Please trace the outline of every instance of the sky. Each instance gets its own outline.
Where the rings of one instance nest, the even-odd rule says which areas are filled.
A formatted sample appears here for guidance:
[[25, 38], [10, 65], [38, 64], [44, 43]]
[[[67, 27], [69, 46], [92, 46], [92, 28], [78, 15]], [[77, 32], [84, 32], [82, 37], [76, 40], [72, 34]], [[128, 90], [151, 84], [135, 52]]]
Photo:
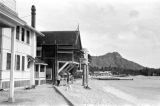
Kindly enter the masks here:
[[30, 26], [30, 20], [31, 22], [30, 16], [31, 12], [30, 8], [33, 3], [36, 7], [37, 11], [36, 18], [37, 18], [36, 22], [36, 26], [37, 30], [42, 31], [51, 31], [76, 30], [79, 24], [80, 35], [81, 33], [82, 46], [88, 49], [89, 53], [94, 56], [103, 55], [109, 52], [119, 52], [123, 57], [127, 59], [135, 62], [147, 67], [160, 68], [160, 0], [16, 0], [17, 4], [17, 10], [19, 17], [26, 21]]

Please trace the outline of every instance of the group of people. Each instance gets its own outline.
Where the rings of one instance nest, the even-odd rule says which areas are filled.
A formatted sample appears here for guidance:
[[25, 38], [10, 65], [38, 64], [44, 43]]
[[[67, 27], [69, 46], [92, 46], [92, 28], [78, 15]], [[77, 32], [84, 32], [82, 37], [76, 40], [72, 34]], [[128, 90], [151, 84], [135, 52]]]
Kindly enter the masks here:
[[[67, 85], [66, 83], [67, 89], [72, 87], [71, 86], [70, 84], [73, 80], [73, 76], [69, 73], [67, 73], [66, 81]], [[60, 75], [58, 73], [57, 80], [57, 86], [59, 86], [62, 79]]]

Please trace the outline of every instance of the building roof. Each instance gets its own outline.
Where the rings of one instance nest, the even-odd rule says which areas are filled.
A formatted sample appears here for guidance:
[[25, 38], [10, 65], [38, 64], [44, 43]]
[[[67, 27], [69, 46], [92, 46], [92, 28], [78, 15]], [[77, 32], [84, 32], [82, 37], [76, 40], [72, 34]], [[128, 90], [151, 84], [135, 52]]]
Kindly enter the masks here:
[[78, 31], [42, 31], [42, 33], [46, 36], [44, 37], [38, 37], [37, 40], [38, 45], [56, 45], [54, 44], [61, 45], [73, 45], [78, 46], [79, 49], [82, 49], [81, 41], [80, 36], [80, 32]]
[[[18, 17], [19, 16], [15, 13], [13, 13], [13, 11], [6, 6], [1, 3], [0, 4], [0, 14], [1, 20], [0, 18], [0, 23], [5, 25], [6, 23], [6, 25], [14, 27], [15, 25], [19, 25], [27, 28], [31, 30], [37, 34], [37, 35], [44, 36], [44, 34], [42, 34], [42, 33], [38, 31], [34, 28], [31, 26], [27, 25], [27, 23], [25, 21]], [[4, 20], [2, 19], [9, 20], [13, 23], [15, 24], [13, 25], [8, 22], [4, 22]]]

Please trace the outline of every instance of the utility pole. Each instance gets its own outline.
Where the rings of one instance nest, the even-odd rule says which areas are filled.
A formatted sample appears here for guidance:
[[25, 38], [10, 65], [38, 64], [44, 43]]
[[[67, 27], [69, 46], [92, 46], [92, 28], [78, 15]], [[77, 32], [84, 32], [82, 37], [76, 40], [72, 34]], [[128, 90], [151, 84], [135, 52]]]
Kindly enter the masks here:
[[86, 51], [85, 57], [86, 55], [85, 59], [86, 57], [86, 86], [84, 87], [88, 88], [88, 77], [89, 73], [88, 64], [88, 51]]
[[88, 63], [89, 63], [88, 60], [88, 53], [87, 49], [83, 49], [84, 55], [84, 64], [83, 77], [83, 86], [86, 88], [88, 88], [88, 74], [89, 76]]
[[83, 65], [84, 69], [83, 70], [83, 81], [82, 85], [85, 86], [86, 85], [85, 81], [86, 83], [86, 65]]

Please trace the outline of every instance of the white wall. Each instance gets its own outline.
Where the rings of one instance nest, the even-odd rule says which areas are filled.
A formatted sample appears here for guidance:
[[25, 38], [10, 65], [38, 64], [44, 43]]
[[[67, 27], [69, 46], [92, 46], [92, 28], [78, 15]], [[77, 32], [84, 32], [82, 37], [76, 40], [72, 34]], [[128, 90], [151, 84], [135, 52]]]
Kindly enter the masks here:
[[[15, 70], [14, 75], [15, 80], [30, 80], [30, 72], [28, 71], [16, 71]], [[2, 77], [3, 81], [9, 81], [10, 79], [10, 71], [2, 71]]]
[[[15, 53], [16, 55], [20, 55], [20, 70], [15, 70], [15, 80], [18, 79], [30, 79], [31, 77], [31, 71], [34, 72], [34, 68], [32, 67], [28, 69], [27, 66], [27, 61], [28, 63], [27, 56], [28, 55], [30, 55], [34, 57], [36, 56], [34, 52], [36, 51], [35, 43], [33, 43], [36, 37], [33, 37], [33, 35], [30, 35], [30, 44], [27, 44], [26, 41], [26, 36], [25, 38], [25, 42], [23, 42], [22, 43], [21, 38], [20, 36], [20, 41], [16, 39], [15, 44]], [[7, 57], [7, 53], [11, 53], [11, 28], [3, 28], [2, 31], [2, 49], [1, 47], [2, 55], [3, 55], [2, 58], [2, 65], [1, 63], [2, 67], [1, 69], [2, 71], [2, 79], [6, 80], [8, 79], [9, 81], [9, 76], [10, 70], [6, 70]], [[21, 70], [22, 66], [22, 56], [25, 56], [25, 70], [23, 71]], [[29, 34], [34, 34], [32, 33], [31, 33]], [[21, 32], [20, 35], [21, 37]]]

